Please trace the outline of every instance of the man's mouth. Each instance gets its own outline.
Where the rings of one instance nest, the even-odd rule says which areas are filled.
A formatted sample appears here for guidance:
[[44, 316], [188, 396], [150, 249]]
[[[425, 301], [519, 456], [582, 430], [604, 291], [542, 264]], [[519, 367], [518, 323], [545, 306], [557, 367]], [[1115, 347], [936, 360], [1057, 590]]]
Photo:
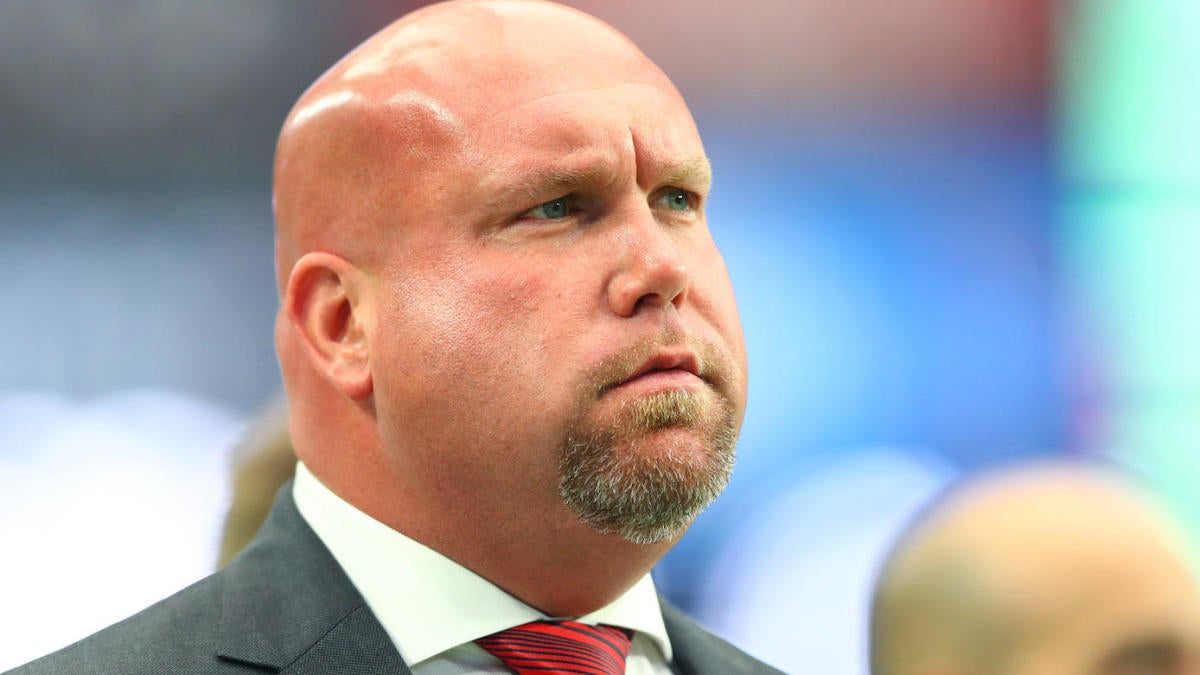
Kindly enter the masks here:
[[635, 386], [639, 388], [666, 389], [695, 386], [700, 380], [700, 366], [698, 357], [689, 350], [665, 350], [653, 354], [641, 364], [625, 379], [605, 387], [605, 391], [620, 388]]

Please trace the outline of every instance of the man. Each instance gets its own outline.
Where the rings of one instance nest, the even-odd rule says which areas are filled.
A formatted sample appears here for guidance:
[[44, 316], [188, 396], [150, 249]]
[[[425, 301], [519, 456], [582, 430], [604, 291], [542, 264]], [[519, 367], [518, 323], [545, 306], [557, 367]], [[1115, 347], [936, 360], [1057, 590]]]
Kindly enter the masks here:
[[711, 172], [689, 111], [669, 80], [622, 35], [591, 17], [554, 4], [516, 0], [448, 2], [417, 11], [375, 35], [321, 77], [297, 102], [279, 138], [275, 172], [278, 280], [282, 295], [276, 337], [298, 466], [293, 489], [284, 489], [257, 540], [223, 571], [125, 622], [17, 672], [283, 673], [625, 672], [735, 673], [776, 672], [706, 633], [657, 599], [648, 571], [727, 482], [746, 397], [746, 355], [730, 282], [703, 216]]
[[1056, 466], [1015, 469], [970, 483], [938, 504], [901, 539], [879, 577], [872, 617], [872, 673], [876, 675], [1180, 675], [1200, 673], [1200, 589], [1178, 546], [1180, 541], [1151, 508], [1117, 477], [1081, 467]]

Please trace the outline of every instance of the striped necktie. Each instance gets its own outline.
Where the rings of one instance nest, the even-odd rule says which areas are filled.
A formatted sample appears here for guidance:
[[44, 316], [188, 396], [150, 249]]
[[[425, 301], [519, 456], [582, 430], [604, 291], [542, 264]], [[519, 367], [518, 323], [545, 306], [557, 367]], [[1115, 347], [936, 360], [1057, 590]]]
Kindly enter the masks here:
[[538, 621], [511, 628], [477, 640], [476, 643], [498, 658], [517, 675], [622, 675], [625, 671], [626, 656], [631, 645], [632, 631], [604, 625], [593, 626], [571, 621]]

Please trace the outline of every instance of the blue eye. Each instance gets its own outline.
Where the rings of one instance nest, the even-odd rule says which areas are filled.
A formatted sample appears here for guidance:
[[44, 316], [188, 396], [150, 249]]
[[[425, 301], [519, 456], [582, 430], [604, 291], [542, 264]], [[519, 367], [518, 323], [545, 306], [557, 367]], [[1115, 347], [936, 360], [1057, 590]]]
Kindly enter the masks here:
[[685, 190], [677, 188], [670, 188], [661, 195], [655, 202], [656, 206], [679, 211], [686, 211], [692, 208], [693, 204], [691, 194]]
[[546, 202], [535, 207], [527, 211], [521, 215], [522, 218], [541, 219], [559, 219], [569, 216], [572, 210], [567, 198], [563, 197]]

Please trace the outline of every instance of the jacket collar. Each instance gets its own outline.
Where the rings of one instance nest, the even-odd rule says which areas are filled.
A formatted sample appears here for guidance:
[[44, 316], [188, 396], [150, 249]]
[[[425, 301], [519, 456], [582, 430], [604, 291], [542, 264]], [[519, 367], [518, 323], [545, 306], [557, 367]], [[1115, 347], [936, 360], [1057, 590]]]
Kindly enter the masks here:
[[343, 672], [371, 672], [411, 674], [381, 626], [330, 553], [300, 515], [293, 502], [290, 483], [281, 488], [270, 515], [251, 545], [222, 572], [223, 582], [221, 617], [217, 648], [219, 657], [297, 675]]
[[[286, 675], [317, 675], [349, 672], [412, 675], [384, 630], [331, 554], [295, 508], [290, 483], [281, 488], [272, 511], [251, 545], [218, 575], [223, 578], [221, 617], [217, 649], [220, 658], [275, 670]], [[757, 663], [706, 632], [667, 602], [662, 601], [663, 619], [675, 653], [674, 670], [683, 675], [710, 673], [733, 675], [755, 672]]]
[[674, 659], [671, 665], [673, 671], [680, 675], [748, 675], [754, 673], [780, 673], [774, 669], [764, 666], [728, 643], [705, 631], [680, 611], [660, 597], [660, 603], [666, 628], [674, 650]]

